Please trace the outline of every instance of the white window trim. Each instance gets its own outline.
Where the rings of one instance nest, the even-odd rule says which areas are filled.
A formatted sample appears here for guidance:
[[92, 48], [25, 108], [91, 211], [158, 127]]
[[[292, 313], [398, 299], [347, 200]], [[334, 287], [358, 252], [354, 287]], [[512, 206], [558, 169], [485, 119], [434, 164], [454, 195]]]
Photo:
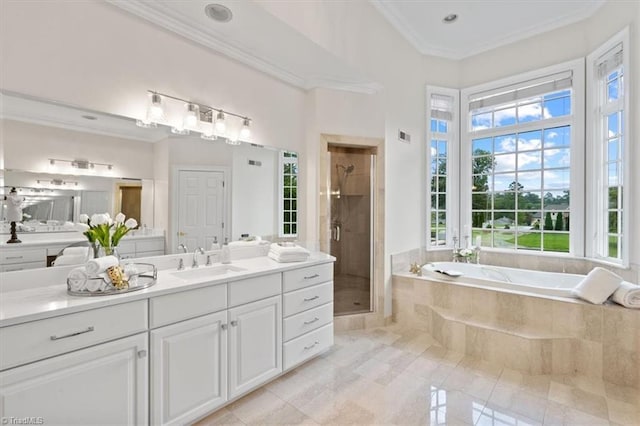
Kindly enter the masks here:
[[[450, 250], [453, 246], [453, 237], [456, 232], [459, 221], [459, 196], [455, 196], [459, 187], [460, 147], [460, 91], [456, 89], [427, 85], [426, 90], [426, 140], [424, 144], [426, 163], [426, 196], [425, 207], [423, 211], [423, 221], [427, 230], [423, 233], [424, 245], [427, 250]], [[441, 94], [450, 96], [455, 100], [452, 111], [453, 117], [451, 123], [450, 144], [447, 148], [447, 173], [446, 210], [447, 220], [446, 233], [447, 237], [445, 246], [431, 246], [430, 240], [431, 230], [431, 222], [430, 218], [431, 210], [431, 152], [430, 147], [433, 134], [430, 124], [431, 118], [431, 94]]]
[[[587, 182], [586, 210], [594, 213], [587, 216], [585, 227], [586, 241], [586, 256], [598, 261], [625, 267], [629, 267], [630, 241], [631, 234], [630, 196], [633, 183], [630, 178], [631, 159], [632, 124], [630, 120], [630, 102], [631, 94], [630, 87], [632, 83], [628, 80], [632, 74], [630, 58], [629, 31], [628, 27], [615, 35], [597, 49], [587, 56], [586, 68], [588, 93], [586, 106], [587, 116], [591, 124], [587, 132], [587, 162], [590, 170], [596, 170], [596, 173], [591, 173]], [[625, 129], [623, 149], [623, 193], [622, 232], [623, 238], [621, 259], [600, 257], [597, 252], [598, 221], [602, 219], [601, 206], [599, 202], [600, 183], [602, 178], [600, 149], [602, 149], [599, 133], [601, 128], [601, 117], [598, 109], [599, 91], [599, 80], [595, 67], [599, 59], [621, 42], [623, 46], [623, 61], [625, 81], [623, 94], [624, 98], [624, 107], [623, 118], [625, 125]]]
[[[571, 156], [570, 165], [571, 181], [570, 185], [571, 197], [570, 203], [571, 217], [570, 248], [568, 253], [519, 250], [518, 254], [530, 254], [561, 256], [584, 257], [584, 231], [584, 197], [585, 119], [584, 115], [585, 105], [585, 61], [583, 57], [575, 60], [516, 75], [502, 79], [467, 88], [461, 90], [460, 99], [460, 142], [459, 147], [460, 169], [459, 230], [466, 230], [470, 235], [471, 225], [471, 210], [472, 202], [471, 195], [472, 175], [470, 166], [472, 159], [472, 154], [470, 149], [471, 139], [480, 136], [479, 132], [471, 133], [468, 108], [470, 96], [477, 93], [515, 85], [521, 82], [527, 81], [569, 70], [573, 73], [571, 105], [572, 116], [571, 125]], [[485, 248], [489, 251], [515, 252], [511, 249]]]

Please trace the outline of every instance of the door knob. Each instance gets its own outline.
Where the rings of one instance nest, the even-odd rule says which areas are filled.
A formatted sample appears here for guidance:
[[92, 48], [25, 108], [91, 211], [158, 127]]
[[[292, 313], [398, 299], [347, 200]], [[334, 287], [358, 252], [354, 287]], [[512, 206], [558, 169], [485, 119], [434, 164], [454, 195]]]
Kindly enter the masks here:
[[181, 237], [188, 235], [184, 232], [179, 231], [177, 234], [180, 238]]

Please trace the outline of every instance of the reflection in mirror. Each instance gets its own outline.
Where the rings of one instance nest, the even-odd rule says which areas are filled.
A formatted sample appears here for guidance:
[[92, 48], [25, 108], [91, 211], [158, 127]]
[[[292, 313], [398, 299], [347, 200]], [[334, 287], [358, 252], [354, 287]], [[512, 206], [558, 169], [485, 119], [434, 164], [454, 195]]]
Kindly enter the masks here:
[[3, 135], [2, 154], [0, 158], [0, 186], [21, 188], [26, 199], [24, 224], [37, 222], [45, 230], [58, 230], [67, 221], [76, 221], [80, 213], [109, 212], [112, 216], [121, 211], [128, 217], [135, 217], [141, 225], [164, 230], [169, 237], [169, 251], [174, 252], [172, 239], [179, 233], [172, 208], [178, 203], [174, 174], [180, 168], [219, 168], [227, 171], [225, 204], [221, 211], [226, 225], [219, 241], [239, 239], [244, 233], [270, 239], [296, 235], [282, 230], [285, 212], [292, 219], [290, 208], [283, 206], [284, 183], [283, 151], [244, 142], [239, 145], [227, 144], [225, 139], [202, 140], [196, 132], [189, 135], [173, 135], [168, 127], [146, 128], [137, 127], [133, 119], [69, 106], [14, 93], [0, 92], [3, 107], [0, 113], [0, 127]]

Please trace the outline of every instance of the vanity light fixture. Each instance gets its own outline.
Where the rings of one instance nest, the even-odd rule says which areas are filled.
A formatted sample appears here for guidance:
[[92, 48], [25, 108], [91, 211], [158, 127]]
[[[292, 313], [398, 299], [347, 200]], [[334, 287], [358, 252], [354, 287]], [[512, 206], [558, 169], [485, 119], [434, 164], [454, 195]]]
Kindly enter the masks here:
[[227, 137], [235, 140], [226, 142], [237, 145], [241, 141], [248, 141], [251, 134], [250, 126], [252, 121], [249, 117], [192, 101], [153, 91], [149, 91], [149, 104], [145, 118], [136, 120], [137, 125], [144, 128], [157, 127], [158, 124], [169, 125], [173, 134], [188, 135], [192, 131], [199, 132], [202, 138], [208, 140], [214, 140], [219, 137]]
[[240, 139], [244, 140], [248, 140], [250, 138], [251, 132], [250, 125], [250, 121], [248, 118], [244, 118], [242, 127], [240, 131]]
[[240, 145], [241, 143], [241, 141], [237, 139], [229, 138], [227, 138], [226, 141], [227, 144], [232, 145]]
[[48, 184], [56, 186], [67, 186], [69, 185], [78, 186], [78, 182], [76, 181], [67, 181], [60, 179], [53, 179], [48, 181], [42, 180], [37, 180], [35, 181], [39, 184]]
[[58, 159], [50, 158], [48, 163], [52, 166], [56, 166], [57, 163], [68, 163], [71, 167], [79, 169], [95, 169], [96, 166], [102, 166], [109, 170], [113, 170], [113, 165], [106, 163], [94, 162], [84, 159], [76, 159], [72, 160]]

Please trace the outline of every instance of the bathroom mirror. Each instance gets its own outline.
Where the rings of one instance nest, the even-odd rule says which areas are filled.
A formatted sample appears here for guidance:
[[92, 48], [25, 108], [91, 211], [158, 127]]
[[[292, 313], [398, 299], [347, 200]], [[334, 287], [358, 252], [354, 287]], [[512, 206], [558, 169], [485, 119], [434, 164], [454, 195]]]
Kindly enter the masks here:
[[0, 164], [3, 175], [3, 193], [7, 193], [12, 186], [19, 187], [25, 198], [25, 225], [40, 223], [39, 232], [60, 232], [65, 221], [77, 221], [79, 214], [106, 211], [114, 214], [123, 209], [122, 189], [131, 188], [132, 192], [137, 191], [141, 206], [139, 223], [170, 231], [173, 225], [171, 200], [176, 170], [194, 167], [212, 167], [226, 170], [228, 194], [226, 202], [227, 230], [224, 235], [233, 240], [246, 233], [268, 237], [278, 236], [279, 189], [281, 150], [248, 143], [230, 145], [223, 139], [203, 140], [197, 132], [187, 135], [172, 134], [168, 127], [139, 128], [133, 119], [74, 107], [10, 92], [0, 92], [2, 107], [0, 114], [0, 128], [3, 136]]

